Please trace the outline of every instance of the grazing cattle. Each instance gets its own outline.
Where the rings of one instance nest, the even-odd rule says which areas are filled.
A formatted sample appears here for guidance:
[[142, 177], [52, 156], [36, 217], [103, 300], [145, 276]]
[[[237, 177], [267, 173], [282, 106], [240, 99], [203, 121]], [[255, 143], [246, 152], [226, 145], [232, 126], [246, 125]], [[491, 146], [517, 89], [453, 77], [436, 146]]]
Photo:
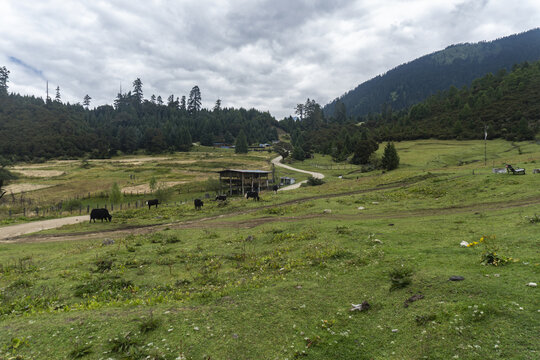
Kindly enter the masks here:
[[200, 210], [204, 204], [202, 200], [198, 199], [195, 199], [194, 201], [194, 205], [196, 210]]
[[227, 199], [227, 195], [218, 195], [217, 197], [216, 195], [215, 201], [226, 201]]
[[273, 185], [272, 190], [273, 188], [274, 193], [277, 194], [277, 192], [279, 188], [280, 187], [276, 184], [277, 185]]
[[101, 208], [103, 209], [92, 209], [90, 216], [90, 221], [91, 223], [93, 219], [94, 220], [94, 224], [96, 219], [100, 219], [103, 223], [104, 218], [110, 222], [112, 218], [107, 209]]
[[248, 199], [253, 198], [258, 201], [260, 200], [259, 196], [257, 191], [248, 191], [245, 196], [247, 200]]
[[147, 203], [149, 210], [151, 206], [155, 206], [157, 209], [157, 205], [160, 204], [159, 200], [157, 199], [154, 199], [146, 201], [146, 205]]

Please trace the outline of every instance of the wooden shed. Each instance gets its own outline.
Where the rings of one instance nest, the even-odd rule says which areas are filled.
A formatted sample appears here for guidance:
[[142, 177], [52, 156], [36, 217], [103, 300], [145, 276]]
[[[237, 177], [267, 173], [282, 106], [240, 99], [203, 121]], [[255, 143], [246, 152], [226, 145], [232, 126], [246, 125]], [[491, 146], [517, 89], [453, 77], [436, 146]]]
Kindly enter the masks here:
[[227, 169], [218, 172], [219, 174], [219, 179], [222, 189], [226, 191], [229, 195], [238, 194], [244, 194], [248, 191], [258, 191], [269, 188], [269, 177], [270, 171], [256, 170], [245, 170]]

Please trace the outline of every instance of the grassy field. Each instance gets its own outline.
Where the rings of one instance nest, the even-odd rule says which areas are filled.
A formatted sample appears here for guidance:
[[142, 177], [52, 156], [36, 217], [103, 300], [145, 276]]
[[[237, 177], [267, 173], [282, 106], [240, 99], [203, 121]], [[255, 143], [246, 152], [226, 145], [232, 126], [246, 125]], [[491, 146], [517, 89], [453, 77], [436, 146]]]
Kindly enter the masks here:
[[[488, 162], [484, 167], [484, 142], [418, 141], [395, 144], [402, 161], [398, 171], [362, 173], [360, 167], [324, 170], [319, 167], [334, 165], [328, 157], [319, 156], [294, 166], [325, 173], [325, 185], [274, 194], [265, 191], [259, 203], [235, 197], [223, 205], [208, 201], [200, 212], [190, 203], [149, 209], [115, 211], [112, 224], [76, 224], [0, 246], [0, 358], [35, 359], [296, 359], [538, 359], [539, 355], [540, 305], [537, 288], [526, 284], [539, 281], [540, 174], [532, 174], [532, 169], [540, 167], [540, 144], [488, 141]], [[527, 176], [491, 174], [491, 167], [503, 167], [504, 162], [527, 169]], [[255, 154], [254, 165], [263, 166], [271, 154]], [[352, 304], [369, 303], [367, 311], [351, 311]], [[229, 167], [239, 167], [234, 156], [224, 155]], [[161, 160], [152, 162], [145, 181], [160, 164]], [[202, 172], [206, 165], [198, 165], [188, 170]], [[114, 169], [95, 176], [112, 177]], [[450, 276], [462, 276], [464, 281], [449, 281]], [[469, 247], [459, 246], [462, 241], [475, 244]], [[198, 154], [181, 154], [182, 159]]]

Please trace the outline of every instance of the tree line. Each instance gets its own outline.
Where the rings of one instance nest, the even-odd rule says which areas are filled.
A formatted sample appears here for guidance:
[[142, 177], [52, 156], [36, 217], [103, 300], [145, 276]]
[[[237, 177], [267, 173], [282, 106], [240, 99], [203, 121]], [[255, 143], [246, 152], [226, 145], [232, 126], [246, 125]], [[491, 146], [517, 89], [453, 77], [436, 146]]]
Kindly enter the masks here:
[[133, 89], [125, 93], [118, 93], [112, 105], [103, 105], [90, 109], [91, 95], [84, 95], [83, 104], [62, 103], [59, 86], [54, 100], [8, 93], [9, 71], [5, 66], [0, 69], [0, 155], [15, 161], [84, 156], [103, 158], [112, 156], [120, 152], [128, 154], [141, 150], [151, 153], [157, 153], [169, 151], [189, 151], [194, 141], [210, 146], [216, 143], [233, 144], [242, 130], [248, 143], [259, 143], [270, 142], [278, 138], [276, 127], [278, 123], [269, 113], [251, 109], [222, 108], [219, 98], [212, 109], [203, 108], [201, 92], [198, 86], [194, 86], [188, 96], [176, 97], [172, 94], [164, 102], [161, 96], [151, 95], [149, 99], [144, 98], [142, 81], [138, 78], [133, 81]]

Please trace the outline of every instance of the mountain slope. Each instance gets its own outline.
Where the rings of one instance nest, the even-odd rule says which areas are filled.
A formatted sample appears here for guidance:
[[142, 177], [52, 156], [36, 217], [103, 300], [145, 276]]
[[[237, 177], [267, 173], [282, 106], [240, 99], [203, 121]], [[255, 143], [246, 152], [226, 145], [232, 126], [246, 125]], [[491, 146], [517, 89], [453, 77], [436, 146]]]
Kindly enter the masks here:
[[473, 81], [471, 86], [460, 89], [453, 87], [430, 97], [423, 102], [414, 105], [407, 111], [396, 112], [387, 117], [380, 115], [371, 116], [364, 124], [375, 132], [379, 140], [399, 140], [425, 138], [454, 139], [484, 139], [484, 128], [487, 128], [488, 138], [503, 138], [509, 140], [526, 140], [533, 139], [540, 129], [540, 61], [533, 63], [525, 63], [514, 66], [512, 72], [499, 71], [496, 75], [489, 74]]
[[393, 110], [399, 110], [408, 107], [425, 99], [438, 91], [447, 89], [451, 86], [460, 87], [470, 84], [474, 78], [478, 78], [488, 73], [494, 73], [503, 68], [509, 70], [515, 64], [527, 61], [532, 62], [540, 60], [540, 27], [523, 33], [510, 36], [489, 42], [481, 42], [473, 44], [460, 44], [450, 46], [443, 50], [427, 55], [405, 64], [399, 66], [387, 72], [361, 84], [324, 107], [325, 115], [333, 115], [337, 102], [341, 100], [345, 105], [349, 116], [359, 116], [386, 111], [385, 107], [389, 107]]

